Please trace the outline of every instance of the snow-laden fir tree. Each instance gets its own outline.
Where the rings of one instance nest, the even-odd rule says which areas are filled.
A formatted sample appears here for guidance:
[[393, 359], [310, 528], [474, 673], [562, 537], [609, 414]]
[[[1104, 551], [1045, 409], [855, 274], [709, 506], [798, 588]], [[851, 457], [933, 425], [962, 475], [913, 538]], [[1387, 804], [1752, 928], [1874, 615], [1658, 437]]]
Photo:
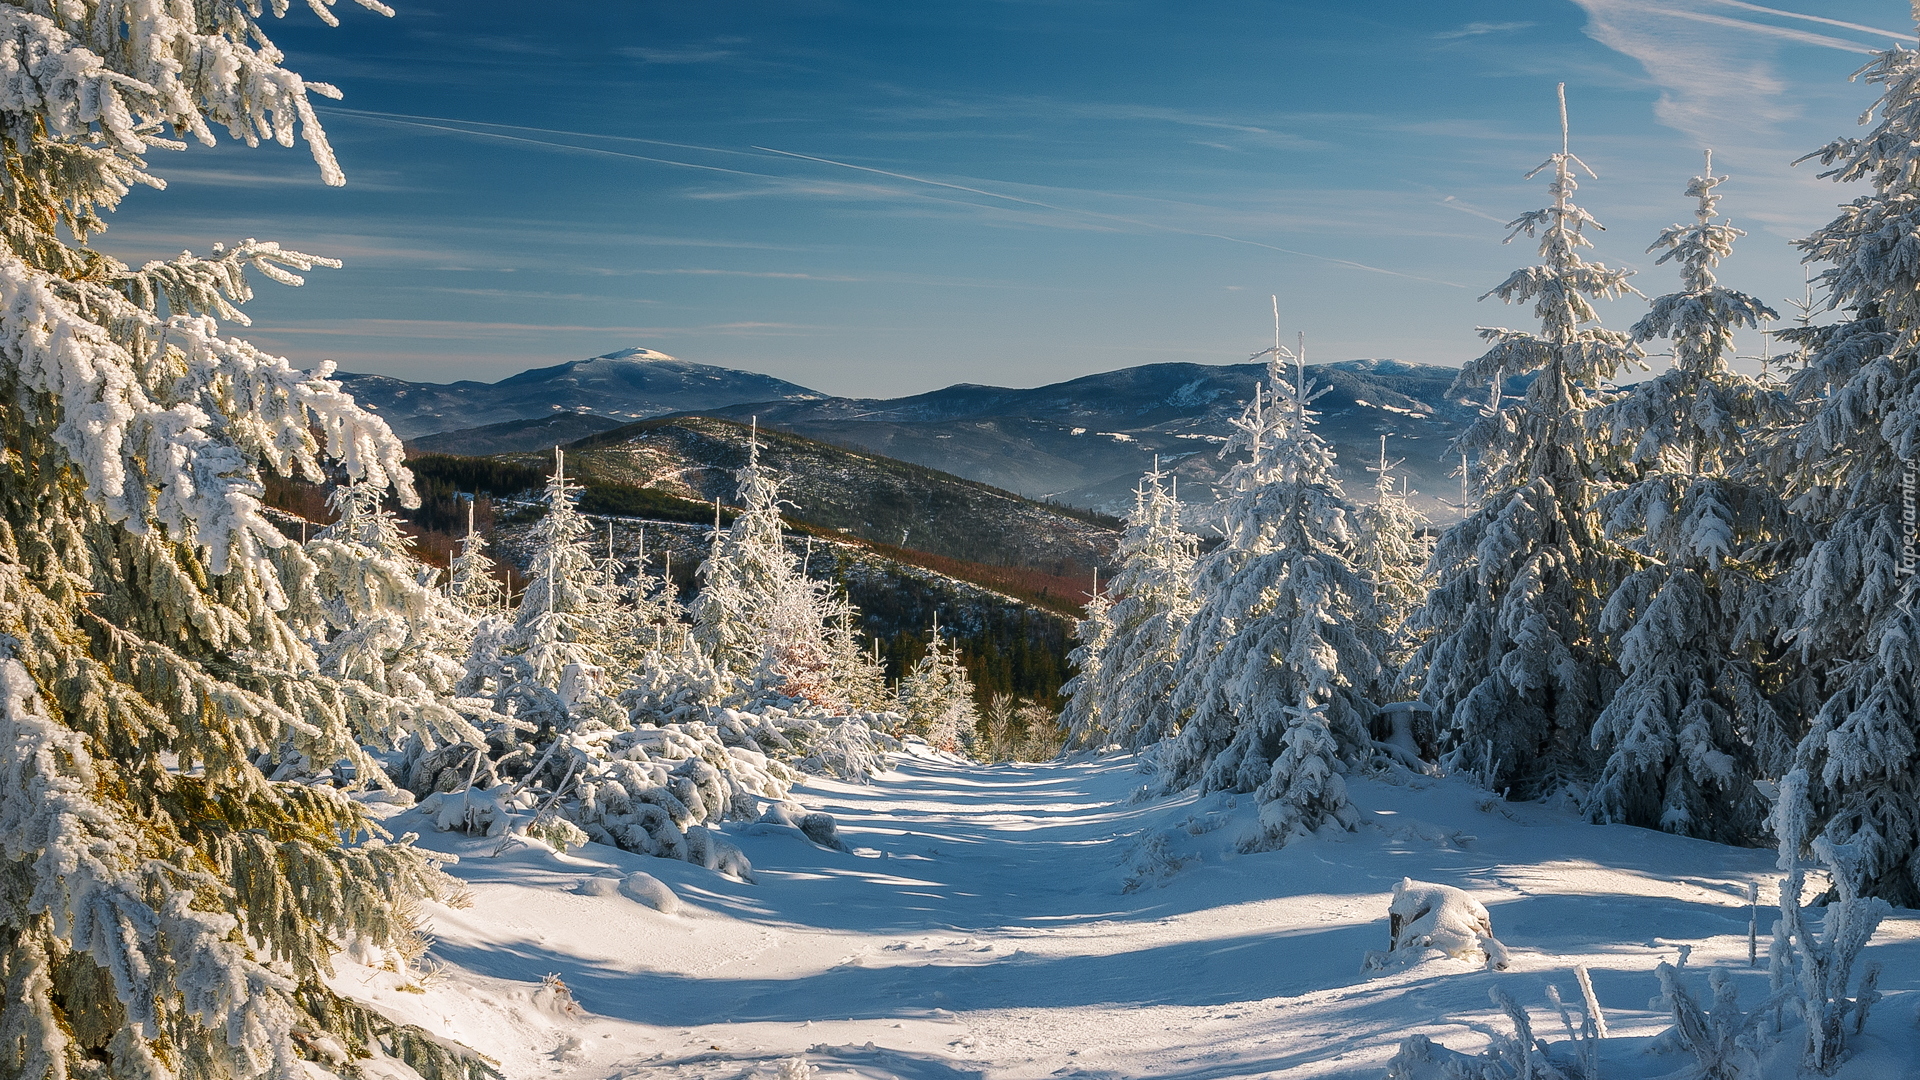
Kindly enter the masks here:
[[[1168, 474], [1159, 470], [1158, 461], [1137, 487], [1135, 505], [1115, 552], [1119, 568], [1106, 590], [1113, 602], [1102, 612], [1106, 627], [1104, 640], [1082, 639], [1081, 650], [1090, 650], [1080, 663], [1092, 664], [1093, 676], [1085, 666], [1062, 693], [1072, 692], [1068, 711], [1061, 717], [1076, 745], [1115, 742], [1132, 749], [1158, 742], [1172, 731], [1175, 718], [1171, 704], [1180, 634], [1197, 606], [1192, 583], [1198, 540], [1182, 528], [1178, 498]], [[1097, 729], [1079, 727], [1082, 707], [1090, 709], [1098, 718]]]
[[691, 607], [695, 639], [734, 679], [744, 704], [771, 694], [805, 698], [820, 704], [844, 704], [844, 695], [831, 684], [831, 669], [848, 661], [845, 647], [834, 644], [830, 630], [838, 604], [827, 583], [809, 578], [785, 543], [776, 478], [760, 463], [756, 424], [749, 437], [747, 461], [734, 474], [741, 509], [729, 529], [716, 529], [711, 552], [699, 570], [700, 590]]
[[727, 699], [731, 688], [725, 674], [693, 639], [692, 628], [665, 566], [658, 578], [649, 571], [643, 531], [638, 562], [640, 570], [631, 588], [632, 621], [638, 652], [624, 676], [625, 685], [619, 697], [634, 724], [660, 724], [704, 719]]
[[469, 500], [467, 506], [467, 528], [458, 551], [450, 561], [448, 569], [448, 593], [471, 617], [480, 618], [500, 613], [505, 601], [505, 587], [495, 575], [495, 561], [486, 554], [487, 542], [475, 527], [473, 502]]
[[1354, 509], [1342, 493], [1331, 448], [1315, 431], [1310, 403], [1317, 394], [1305, 378], [1304, 347], [1291, 354], [1278, 345], [1276, 300], [1276, 345], [1268, 355], [1268, 378], [1240, 418], [1222, 453], [1248, 452], [1222, 479], [1225, 543], [1199, 561], [1194, 578], [1200, 605], [1180, 637], [1173, 705], [1183, 726], [1156, 754], [1169, 787], [1197, 785], [1204, 791], [1256, 791], [1262, 804], [1260, 846], [1275, 846], [1331, 823], [1351, 828], [1357, 819], [1344, 791], [1344, 762], [1359, 760], [1371, 745], [1366, 727], [1376, 708], [1368, 696], [1380, 682], [1378, 615], [1369, 584], [1348, 558], [1354, 535]]
[[1092, 589], [1072, 632], [1077, 647], [1069, 651], [1067, 658], [1076, 673], [1061, 686], [1060, 694], [1068, 700], [1060, 718], [1071, 744], [1080, 747], [1098, 747], [1110, 742], [1107, 711], [1109, 700], [1108, 674], [1105, 659], [1113, 637], [1112, 600], [1099, 586], [1097, 569]]
[[928, 650], [901, 678], [897, 689], [899, 710], [905, 719], [905, 734], [918, 736], [935, 748], [961, 753], [972, 745], [979, 717], [974, 686], [959, 656], [957, 646], [942, 632], [936, 617], [929, 633]]
[[564, 452], [555, 448], [555, 467], [544, 492], [544, 513], [534, 527], [528, 569], [531, 576], [512, 621], [498, 644], [498, 669], [493, 673], [494, 695], [500, 709], [546, 731], [570, 726], [580, 712], [605, 713], [611, 704], [609, 680], [622, 650], [632, 647], [631, 610], [622, 605], [623, 591], [595, 558], [592, 527], [576, 506], [579, 488], [566, 477]]
[[[314, 568], [309, 590], [289, 591], [298, 597], [312, 596], [314, 617], [305, 621], [323, 674], [339, 679], [357, 742], [392, 751], [412, 739], [424, 750], [456, 742], [480, 745], [483, 736], [473, 722], [491, 712], [478, 702], [456, 699], [455, 688], [465, 674], [464, 660], [475, 629], [474, 620], [434, 584], [438, 573], [412, 556], [396, 515], [384, 505], [385, 488], [365, 481], [336, 486], [330, 501], [338, 517], [304, 546]], [[306, 605], [294, 603], [292, 613], [297, 616]]]
[[1682, 290], [1657, 297], [1632, 332], [1636, 341], [1671, 340], [1673, 367], [1589, 414], [1590, 428], [1598, 439], [1623, 447], [1639, 478], [1598, 504], [1606, 531], [1645, 560], [1611, 593], [1598, 626], [1613, 642], [1624, 680], [1593, 726], [1592, 745], [1609, 756], [1589, 796], [1588, 813], [1597, 821], [1627, 823], [1732, 843], [1751, 842], [1760, 837], [1766, 808], [1752, 781], [1782, 775], [1796, 735], [1772, 698], [1766, 665], [1774, 631], [1766, 613], [1768, 570], [1751, 562], [1753, 547], [1780, 539], [1787, 525], [1785, 509], [1767, 477], [1756, 475], [1753, 447], [1785, 417], [1784, 401], [1770, 385], [1732, 370], [1736, 330], [1757, 328], [1778, 316], [1759, 300], [1718, 284], [1714, 270], [1743, 232], [1716, 215], [1723, 176], [1713, 176], [1709, 150], [1704, 172], [1687, 183], [1686, 194], [1695, 200], [1694, 221], [1665, 228], [1648, 250], [1679, 264]]
[[887, 683], [884, 664], [877, 653], [878, 641], [872, 642], [873, 650], [862, 649], [859, 631], [859, 611], [843, 594], [829, 600], [829, 613], [825, 626], [825, 643], [822, 682], [829, 690], [831, 698], [821, 703], [842, 711], [880, 711], [894, 708], [896, 700]]
[[[1494, 405], [1457, 440], [1456, 449], [1477, 456], [1482, 507], [1445, 532], [1435, 547], [1431, 594], [1412, 625], [1425, 638], [1409, 666], [1454, 748], [1453, 766], [1475, 770], [1493, 788], [1531, 796], [1589, 773], [1591, 728], [1618, 678], [1597, 631], [1599, 609], [1624, 571], [1622, 554], [1601, 534], [1595, 506], [1615, 465], [1609, 449], [1589, 439], [1587, 414], [1606, 399], [1606, 381], [1643, 356], [1628, 334], [1599, 327], [1592, 301], [1625, 295], [1630, 273], [1582, 258], [1592, 217], [1573, 202], [1576, 169], [1588, 170], [1567, 148], [1564, 86], [1560, 87], [1563, 148], [1528, 176], [1550, 169], [1552, 204], [1515, 219], [1509, 241], [1522, 234], [1539, 238], [1540, 263], [1517, 270], [1488, 294], [1509, 303], [1531, 303], [1540, 330], [1480, 329], [1492, 348], [1464, 367], [1452, 390], [1459, 395], [1491, 394]], [[1516, 382], [1526, 384], [1520, 401], [1506, 406], [1500, 395]]]
[[0, 1074], [36, 1079], [72, 1076], [233, 1078], [356, 1075], [347, 1059], [376, 1041], [430, 1075], [481, 1074], [480, 1062], [332, 994], [324, 980], [341, 943], [396, 944], [411, 932], [408, 907], [435, 888], [436, 871], [407, 845], [388, 843], [354, 801], [336, 788], [270, 781], [253, 758], [285, 745], [322, 762], [354, 754], [338, 688], [282, 613], [287, 597], [281, 573], [311, 574], [311, 564], [262, 515], [262, 470], [319, 482], [329, 456], [352, 478], [413, 497], [398, 438], [327, 379], [221, 335], [220, 319], [240, 323], [249, 267], [281, 282], [322, 261], [254, 240], [133, 270], [88, 243], [132, 184], [149, 183], [145, 153], [225, 130], [242, 142], [307, 140], [328, 183], [342, 180], [306, 96], [333, 91], [288, 71], [255, 18], [260, 6], [235, 0], [144, 6], [78, 1], [0, 4], [0, 158], [0, 633]]
[[1393, 470], [1404, 462], [1388, 459], [1385, 435], [1381, 436], [1379, 464], [1368, 469], [1376, 474], [1374, 502], [1358, 506], [1356, 516], [1358, 525], [1354, 562], [1372, 588], [1384, 638], [1382, 659], [1390, 673], [1399, 671], [1416, 646], [1408, 621], [1424, 601], [1427, 593], [1426, 569], [1434, 544], [1422, 530], [1429, 520], [1410, 502], [1411, 490], [1403, 480], [1396, 485]]
[[1911, 507], [1920, 459], [1920, 264], [1911, 256], [1920, 228], [1920, 53], [1896, 46], [1878, 55], [1860, 74], [1884, 91], [1865, 119], [1875, 126], [1862, 138], [1839, 138], [1816, 154], [1835, 181], [1870, 185], [1824, 228], [1797, 243], [1808, 261], [1828, 265], [1819, 277], [1830, 307], [1846, 309], [1849, 320], [1808, 332], [1809, 363], [1790, 378], [1790, 392], [1810, 411], [1796, 435], [1789, 492], [1795, 509], [1819, 530], [1818, 540], [1787, 576], [1786, 593], [1799, 603], [1789, 630], [1796, 655], [1828, 683], [1782, 790], [1775, 823], [1783, 843], [1821, 852], [1845, 890], [1910, 906], [1920, 904], [1920, 630]]

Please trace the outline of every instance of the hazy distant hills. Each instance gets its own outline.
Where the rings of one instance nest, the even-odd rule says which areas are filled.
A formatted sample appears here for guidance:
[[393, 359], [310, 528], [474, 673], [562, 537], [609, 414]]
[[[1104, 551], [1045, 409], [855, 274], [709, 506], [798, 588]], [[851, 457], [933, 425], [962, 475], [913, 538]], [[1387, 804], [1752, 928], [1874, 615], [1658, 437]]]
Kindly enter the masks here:
[[[1184, 493], [1205, 500], [1228, 464], [1217, 453], [1266, 370], [1265, 364], [1213, 365], [1170, 363], [1124, 369], [1028, 390], [964, 384], [894, 400], [832, 398], [747, 404], [709, 411], [739, 420], [755, 414], [767, 425], [933, 467], [1026, 495], [1122, 514], [1135, 483], [1156, 455], [1179, 476]], [[1430, 513], [1442, 513], [1441, 499], [1458, 488], [1444, 450], [1474, 414], [1474, 408], [1445, 395], [1457, 370], [1388, 360], [1358, 360], [1308, 367], [1308, 377], [1326, 392], [1315, 403], [1323, 434], [1340, 454], [1348, 488], [1358, 495], [1373, 482], [1364, 467], [1378, 461], [1380, 435], [1388, 436], [1388, 451], [1424, 496]]]
[[[1263, 365], [1152, 364], [1025, 390], [965, 384], [899, 399], [834, 398], [767, 376], [680, 361], [646, 349], [630, 349], [600, 357], [526, 372], [498, 383], [415, 384], [377, 376], [343, 376], [355, 396], [375, 406], [417, 449], [466, 454], [523, 452], [593, 435], [627, 421], [675, 413], [709, 415], [743, 421], [757, 415], [762, 425], [944, 471], [1021, 494], [1119, 513], [1127, 507], [1134, 484], [1156, 455], [1179, 476], [1183, 498], [1205, 501], [1227, 465], [1217, 450], [1266, 370]], [[1445, 502], [1458, 488], [1445, 448], [1475, 413], [1472, 405], [1446, 397], [1456, 369], [1386, 360], [1358, 360], [1312, 366], [1307, 374], [1326, 393], [1315, 402], [1323, 434], [1339, 452], [1349, 492], [1365, 496], [1382, 434], [1432, 516], [1446, 517]]]
[[357, 401], [374, 408], [404, 438], [476, 428], [568, 412], [586, 412], [625, 422], [678, 412], [702, 411], [745, 402], [817, 398], [818, 393], [774, 377], [684, 361], [646, 348], [631, 348], [597, 357], [529, 370], [492, 384], [464, 380], [449, 384], [414, 383], [384, 376], [342, 373], [336, 376]]

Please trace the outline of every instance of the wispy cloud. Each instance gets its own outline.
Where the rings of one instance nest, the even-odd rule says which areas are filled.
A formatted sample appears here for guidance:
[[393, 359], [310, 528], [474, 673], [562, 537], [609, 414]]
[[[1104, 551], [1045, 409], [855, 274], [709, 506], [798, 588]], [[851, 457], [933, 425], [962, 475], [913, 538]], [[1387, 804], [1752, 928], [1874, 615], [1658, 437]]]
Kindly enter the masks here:
[[777, 322], [733, 322], [692, 325], [581, 325], [366, 318], [329, 320], [324, 323], [304, 324], [293, 322], [264, 325], [250, 332], [251, 336], [266, 338], [276, 336], [304, 337], [395, 338], [438, 340], [466, 340], [485, 333], [524, 333], [577, 332], [650, 335], [671, 334], [746, 334], [811, 332], [835, 330], [832, 326]]
[[619, 54], [653, 64], [672, 65], [704, 64], [730, 60], [739, 55], [736, 50], [694, 46], [690, 47], [683, 46], [678, 48], [633, 47], [618, 49]]
[[1538, 24], [1530, 21], [1512, 21], [1510, 22], [1472, 22], [1453, 30], [1436, 33], [1433, 37], [1440, 40], [1452, 40], [1504, 33], [1530, 28]]
[[800, 280], [834, 282], [864, 282], [872, 279], [842, 275], [827, 275], [802, 272], [757, 271], [703, 268], [641, 268], [630, 272], [642, 275], [680, 276], [729, 276], [755, 278]]
[[884, 122], [938, 121], [945, 124], [961, 118], [1009, 120], [1098, 122], [1180, 128], [1194, 128], [1216, 133], [1246, 146], [1285, 149], [1316, 149], [1326, 147], [1326, 142], [1303, 136], [1279, 125], [1292, 118], [1281, 113], [1271, 117], [1249, 118], [1177, 107], [1126, 102], [1080, 101], [1033, 95], [994, 95], [926, 97], [907, 88], [890, 88], [904, 100], [869, 108], [869, 114]]
[[756, 147], [769, 152], [846, 169], [870, 173], [914, 183], [953, 190], [1071, 215], [1128, 225], [1144, 229], [1213, 239], [1280, 252], [1372, 273], [1462, 288], [1459, 283], [1402, 272], [1355, 261], [1234, 236], [1030, 199], [976, 187], [765, 147]]
[[[936, 204], [1021, 224], [1078, 230], [1142, 230], [1187, 235], [1269, 250], [1367, 272], [1464, 289], [1459, 283], [1391, 269], [1355, 260], [1206, 229], [1200, 229], [1026, 197], [971, 184], [935, 179], [763, 146], [742, 150], [637, 138], [396, 114], [334, 109], [338, 113], [377, 122], [533, 147], [676, 167], [748, 181], [684, 193], [687, 197], [710, 201], [770, 196], [809, 197], [886, 202], [905, 200]], [[765, 161], [776, 158], [811, 162], [900, 182], [853, 184], [630, 152], [580, 144], [567, 139], [637, 143]], [[1173, 109], [1092, 104], [1078, 107], [1088, 114], [1139, 120], [1149, 119], [1217, 130], [1279, 138], [1284, 134], [1262, 126]], [[924, 188], [954, 192], [970, 198], [934, 195]]]
[[1510, 219], [1504, 218], [1472, 206], [1452, 195], [1446, 195], [1440, 199], [1439, 205], [1485, 220], [1498, 223], [1504, 226], [1510, 223]]
[[[1731, 0], [1575, 0], [1588, 14], [1587, 34], [1600, 43], [1639, 62], [1662, 92], [1655, 109], [1657, 119], [1705, 144], [1724, 143], [1730, 138], [1763, 141], [1771, 137], [1780, 123], [1798, 115], [1801, 106], [1774, 68], [1775, 55], [1782, 46], [1807, 46], [1859, 54], [1876, 52], [1899, 35], [1857, 24]], [[1846, 37], [1804, 29], [1794, 23], [1811, 23], [1845, 31]]]

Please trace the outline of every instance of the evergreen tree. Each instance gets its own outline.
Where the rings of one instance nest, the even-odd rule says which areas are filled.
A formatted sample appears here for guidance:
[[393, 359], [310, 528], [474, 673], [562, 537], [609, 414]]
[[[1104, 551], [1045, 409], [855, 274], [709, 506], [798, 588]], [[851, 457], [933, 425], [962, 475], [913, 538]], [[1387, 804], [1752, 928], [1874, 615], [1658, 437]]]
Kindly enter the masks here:
[[610, 670], [617, 669], [616, 653], [632, 636], [629, 614], [620, 604], [620, 591], [592, 555], [591, 526], [576, 507], [579, 488], [566, 477], [564, 452], [555, 448], [555, 468], [545, 489], [545, 512], [532, 529], [531, 580], [523, 593], [512, 624], [499, 641], [498, 667], [493, 676], [497, 707], [544, 730], [569, 727], [579, 715], [608, 713], [611, 702], [606, 697]]
[[[1257, 792], [1261, 802], [1278, 804], [1262, 813], [1263, 844], [1277, 844], [1331, 822], [1351, 828], [1357, 819], [1345, 796], [1341, 762], [1356, 760], [1371, 746], [1366, 726], [1376, 708], [1366, 695], [1380, 678], [1378, 619], [1370, 587], [1347, 557], [1354, 538], [1354, 510], [1342, 494], [1331, 449], [1314, 430], [1310, 402], [1318, 396], [1304, 376], [1304, 348], [1291, 354], [1279, 347], [1276, 299], [1276, 346], [1267, 353], [1268, 373], [1222, 452], [1248, 451], [1223, 480], [1225, 543], [1198, 563], [1195, 578], [1200, 605], [1179, 639], [1178, 680], [1172, 699], [1183, 726], [1158, 754], [1168, 786]], [[1282, 358], [1295, 361], [1292, 380], [1282, 368]]]
[[1768, 385], [1730, 369], [1735, 332], [1778, 317], [1757, 299], [1718, 284], [1714, 271], [1743, 231], [1715, 218], [1722, 178], [1712, 175], [1710, 150], [1703, 175], [1692, 178], [1685, 192], [1696, 201], [1694, 222], [1666, 228], [1648, 250], [1680, 265], [1682, 291], [1657, 297], [1632, 332], [1636, 341], [1672, 340], [1673, 367], [1590, 414], [1590, 425], [1600, 440], [1622, 446], [1640, 478], [1599, 502], [1607, 533], [1646, 560], [1612, 592], [1598, 626], [1613, 641], [1625, 679], [1593, 726], [1592, 744], [1609, 755], [1590, 796], [1587, 811], [1597, 821], [1627, 823], [1735, 843], [1757, 839], [1766, 809], [1752, 781], [1782, 775], [1795, 735], [1770, 695], [1764, 662], [1773, 631], [1766, 618], [1751, 618], [1756, 603], [1764, 607], [1767, 574], [1748, 559], [1750, 549], [1781, 537], [1787, 514], [1769, 483], [1754, 474], [1753, 448], [1764, 431], [1784, 419], [1783, 401]]
[[[1432, 540], [1421, 531], [1428, 519], [1409, 502], [1410, 489], [1403, 483], [1395, 485], [1392, 470], [1403, 462], [1388, 460], [1385, 435], [1381, 436], [1379, 465], [1370, 468], [1376, 475], [1374, 502], [1357, 508], [1358, 533], [1353, 561], [1372, 589], [1384, 637], [1383, 660], [1390, 672], [1398, 672], [1410, 657], [1415, 644], [1409, 621], [1427, 595], [1426, 566], [1432, 554]], [[1380, 687], [1383, 696], [1396, 696], [1391, 686]]]
[[487, 542], [475, 528], [473, 503], [469, 500], [467, 508], [467, 530], [461, 541], [461, 548], [449, 563], [448, 594], [475, 619], [498, 614], [505, 603], [505, 588], [495, 575], [495, 561], [486, 554]]
[[1797, 243], [1809, 262], [1828, 264], [1819, 277], [1830, 307], [1848, 310], [1849, 320], [1798, 335], [1810, 348], [1807, 366], [1790, 377], [1790, 392], [1810, 410], [1796, 434], [1789, 494], [1820, 536], [1787, 577], [1786, 594], [1797, 603], [1789, 631], [1797, 657], [1825, 680], [1822, 699], [1783, 783], [1774, 823], [1785, 849], [1821, 855], [1846, 895], [1880, 897], [1905, 906], [1920, 904], [1920, 629], [1915, 607], [1913, 494], [1920, 454], [1920, 268], [1910, 255], [1920, 224], [1920, 54], [1895, 45], [1861, 70], [1865, 80], [1884, 89], [1865, 119], [1875, 124], [1866, 137], [1837, 139], [1815, 154], [1835, 181], [1871, 185], [1824, 228]]
[[855, 674], [859, 649], [851, 636], [837, 642], [831, 628], [845, 599], [835, 599], [826, 583], [807, 577], [798, 558], [785, 545], [776, 479], [759, 462], [756, 424], [745, 465], [734, 473], [742, 509], [728, 530], [716, 529], [712, 551], [699, 570], [701, 588], [692, 605], [694, 637], [734, 679], [743, 704], [774, 694], [831, 706], [847, 704], [847, 689], [834, 684], [835, 670], [847, 672], [864, 686], [871, 676]]
[[[364, 481], [336, 487], [331, 500], [338, 518], [304, 547], [315, 569], [310, 582], [314, 616], [306, 621], [322, 674], [338, 679], [357, 742], [392, 750], [413, 739], [424, 749], [457, 742], [479, 745], [483, 738], [467, 713], [488, 711], [455, 700], [455, 689], [464, 674], [463, 659], [475, 632], [474, 621], [434, 584], [437, 572], [411, 556], [396, 515], [384, 506], [385, 489]], [[291, 614], [297, 617], [307, 605], [293, 604]]]
[[[1533, 306], [1540, 332], [1482, 327], [1490, 351], [1465, 366], [1453, 387], [1456, 395], [1488, 391], [1494, 404], [1459, 439], [1455, 448], [1478, 456], [1482, 507], [1448, 530], [1435, 547], [1433, 591], [1412, 624], [1425, 638], [1409, 668], [1424, 680], [1422, 695], [1453, 744], [1452, 765], [1476, 770], [1492, 787], [1530, 796], [1589, 774], [1590, 732], [1618, 677], [1596, 632], [1600, 605], [1623, 571], [1621, 554], [1601, 535], [1594, 507], [1615, 464], [1607, 449], [1588, 440], [1586, 416], [1605, 399], [1604, 383], [1643, 355], [1627, 334], [1599, 327], [1591, 300], [1625, 295], [1631, 273], [1584, 260], [1585, 226], [1599, 224], [1573, 201], [1576, 168], [1592, 173], [1567, 147], [1563, 84], [1560, 92], [1563, 147], [1528, 176], [1551, 168], [1553, 204], [1515, 219], [1508, 242], [1523, 233], [1540, 239], [1540, 264], [1520, 269], [1486, 295]], [[1517, 405], [1502, 406], [1502, 391], [1522, 381], [1526, 390]]]
[[830, 601], [831, 613], [825, 626], [826, 636], [822, 671], [824, 684], [830, 688], [831, 698], [826, 704], [838, 710], [880, 711], [893, 708], [896, 700], [887, 685], [884, 665], [875, 651], [862, 650], [858, 627], [858, 610], [843, 595]]
[[[1061, 719], [1073, 745], [1085, 747], [1097, 747], [1112, 741], [1107, 708], [1112, 697], [1106, 660], [1113, 639], [1112, 600], [1099, 589], [1096, 570], [1094, 584], [1084, 608], [1083, 617], [1076, 622], [1072, 632], [1077, 645], [1066, 657], [1076, 674], [1061, 687], [1060, 694], [1068, 700]], [[1011, 694], [1005, 694], [1009, 710], [1014, 699]], [[1136, 499], [1136, 517], [1140, 507]]]
[[409, 845], [388, 843], [355, 801], [334, 787], [272, 782], [254, 763], [257, 754], [288, 745], [318, 762], [355, 754], [339, 686], [284, 616], [288, 580], [314, 568], [263, 516], [261, 471], [322, 481], [322, 456], [336, 458], [350, 479], [413, 497], [398, 438], [327, 379], [221, 335], [220, 321], [241, 322], [248, 267], [282, 282], [324, 261], [255, 241], [131, 269], [88, 243], [133, 183], [150, 184], [143, 154], [179, 135], [210, 144], [218, 127], [245, 141], [307, 139], [327, 183], [343, 182], [306, 97], [332, 91], [287, 71], [256, 18], [260, 5], [231, 0], [151, 6], [74, 2], [0, 5], [7, 93], [0, 102], [0, 311], [0, 735], [0, 1074], [30, 1078], [333, 1075], [316, 1061], [323, 1046], [360, 1054], [375, 1040], [428, 1075], [483, 1074], [480, 1061], [335, 995], [324, 981], [341, 942], [396, 945], [413, 929], [405, 912], [442, 879]]
[[1135, 749], [1159, 741], [1173, 730], [1175, 717], [1171, 706], [1180, 634], [1197, 606], [1191, 586], [1198, 541], [1181, 527], [1179, 503], [1157, 461], [1136, 490], [1136, 502], [1115, 552], [1120, 567], [1106, 591], [1115, 600], [1102, 612], [1107, 636], [1096, 644], [1083, 637], [1083, 650], [1092, 649], [1094, 654], [1076, 660], [1076, 664], [1093, 664], [1097, 675], [1089, 678], [1087, 666], [1062, 692], [1074, 695], [1063, 718], [1078, 743], [1088, 742], [1075, 725], [1084, 706], [1098, 710], [1100, 739]]
[[734, 473], [737, 500], [743, 508], [726, 531], [720, 528], [717, 501], [712, 549], [697, 573], [701, 585], [691, 607], [695, 639], [720, 663], [735, 672], [753, 672], [764, 658], [765, 617], [786, 591], [787, 580], [796, 574], [796, 558], [786, 549], [778, 503], [778, 481], [759, 464], [757, 438], [750, 440], [746, 464]]
[[898, 688], [899, 711], [905, 718], [905, 733], [918, 736], [935, 748], [960, 753], [972, 744], [979, 717], [974, 695], [974, 685], [959, 657], [957, 647], [943, 635], [936, 617], [929, 633], [928, 650], [900, 680]]

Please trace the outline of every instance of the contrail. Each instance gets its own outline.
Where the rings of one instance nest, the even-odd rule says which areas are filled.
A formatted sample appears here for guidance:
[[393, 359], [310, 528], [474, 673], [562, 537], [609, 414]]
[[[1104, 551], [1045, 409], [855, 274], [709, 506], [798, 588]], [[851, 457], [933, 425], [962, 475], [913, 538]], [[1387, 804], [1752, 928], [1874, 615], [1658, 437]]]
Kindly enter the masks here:
[[[480, 130], [486, 127], [571, 137], [619, 141], [748, 157], [760, 156], [743, 151], [635, 137], [355, 109], [327, 107], [324, 112], [350, 115], [372, 121], [702, 171], [788, 182], [793, 177], [710, 165]], [[1214, 239], [1312, 259], [1367, 272], [1464, 289], [1460, 283], [1401, 272], [1354, 261], [1218, 233], [1197, 230], [1044, 202], [968, 186], [756, 145], [754, 151], [828, 165], [1090, 219], [1110, 221], [1168, 233]]]
[[1466, 287], [1458, 283], [1395, 271], [1358, 262], [1212, 232], [1188, 229], [1160, 223], [1048, 203], [936, 180], [756, 145], [754, 149], [781, 155], [927, 185], [972, 193], [988, 197], [1085, 217], [1113, 221], [1165, 232], [1213, 239], [1271, 250], [1379, 274], [1460, 288]]
[[1763, 6], [1741, 0], [1712, 0], [1712, 2], [1739, 9], [1802, 20], [1900, 40], [1912, 41], [1916, 39], [1914, 35], [1883, 30], [1875, 27], [1824, 17]]
[[[632, 143], [750, 157], [759, 156], [745, 151], [637, 137], [491, 122], [366, 110], [327, 105], [323, 111], [398, 122], [409, 121], [424, 121], [440, 124], [454, 124], [556, 135]], [[472, 134], [488, 134], [461, 128], [456, 130]], [[413, 124], [412, 126], [431, 126], [431, 124]]]
[[[580, 146], [449, 125], [470, 123], [466, 121], [452, 121], [448, 123], [429, 123], [422, 119], [358, 110], [329, 109], [323, 112], [348, 113], [378, 122], [558, 149], [705, 171], [767, 179], [783, 180], [789, 178], [775, 175], [694, 163], [592, 147]], [[656, 144], [708, 151], [712, 148], [666, 143]], [[547, 131], [539, 128], [516, 128], [520, 130]], [[631, 141], [654, 143], [654, 140], [636, 140]], [[512, 125], [493, 125], [507, 127]]]

